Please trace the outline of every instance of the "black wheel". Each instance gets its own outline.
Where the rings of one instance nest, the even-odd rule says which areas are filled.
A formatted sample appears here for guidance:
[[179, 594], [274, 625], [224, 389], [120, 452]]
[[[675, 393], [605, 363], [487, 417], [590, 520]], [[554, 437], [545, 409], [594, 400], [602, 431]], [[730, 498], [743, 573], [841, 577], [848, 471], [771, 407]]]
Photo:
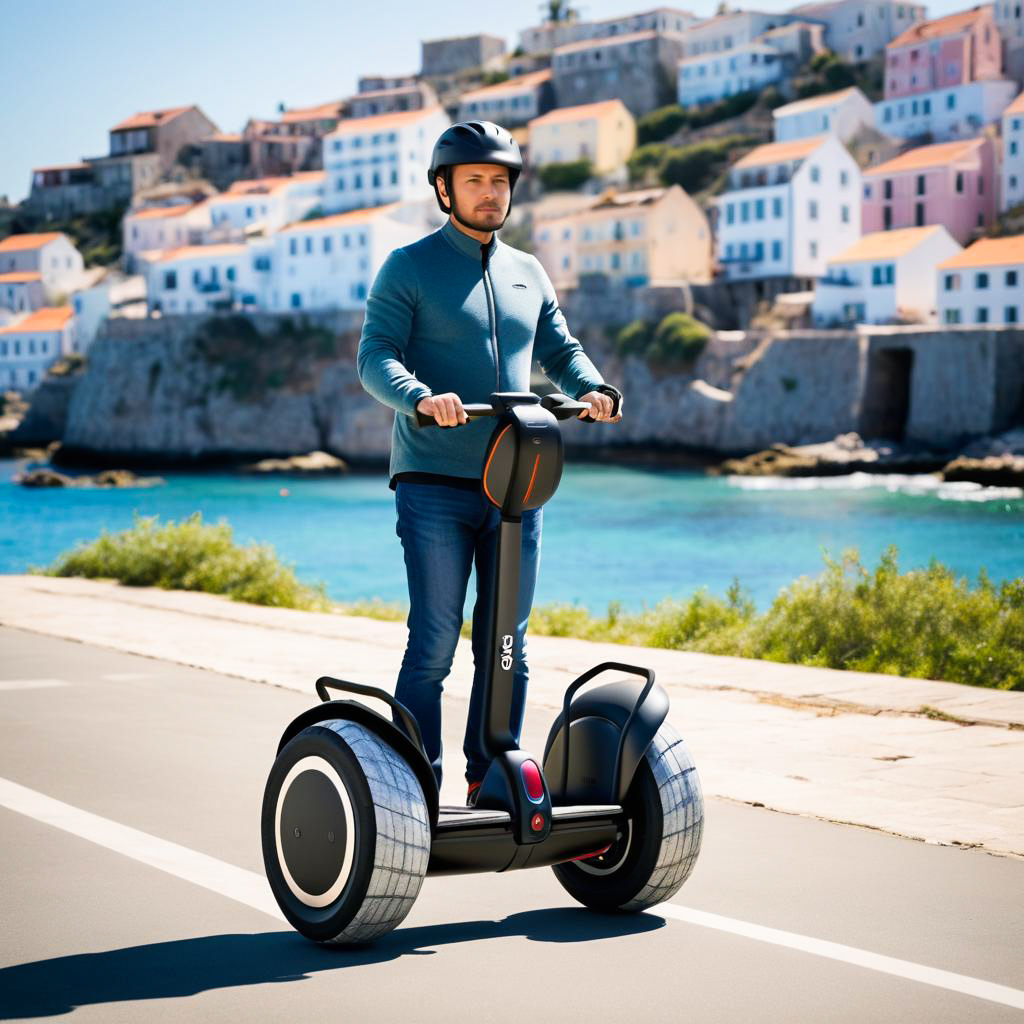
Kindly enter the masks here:
[[301, 933], [312, 940], [340, 944], [364, 944], [394, 929], [406, 917], [420, 889], [429, 858], [430, 832], [427, 808], [419, 782], [403, 759], [378, 737], [353, 721], [333, 720], [314, 725], [293, 738], [279, 754], [268, 779], [262, 810], [262, 839], [264, 860], [270, 886], [286, 918]]
[[703, 827], [703, 801], [697, 771], [682, 738], [666, 723], [662, 724], [638, 767], [625, 804], [627, 823], [614, 844], [600, 856], [554, 865], [553, 870], [560, 883], [579, 903], [598, 911], [640, 911], [670, 898], [678, 891], [692, 871], [699, 852]]

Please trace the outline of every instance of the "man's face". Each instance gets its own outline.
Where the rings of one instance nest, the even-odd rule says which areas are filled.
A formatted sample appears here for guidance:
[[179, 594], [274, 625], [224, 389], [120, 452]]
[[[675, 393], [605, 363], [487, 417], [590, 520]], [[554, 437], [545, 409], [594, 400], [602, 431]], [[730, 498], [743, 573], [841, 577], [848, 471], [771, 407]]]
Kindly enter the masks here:
[[[510, 201], [510, 179], [508, 170], [502, 166], [491, 164], [456, 165], [453, 169], [453, 189], [459, 217], [475, 230], [487, 232], [500, 228], [508, 212]], [[442, 197], [451, 204], [451, 199], [446, 192], [443, 179], [439, 179], [439, 187]]]

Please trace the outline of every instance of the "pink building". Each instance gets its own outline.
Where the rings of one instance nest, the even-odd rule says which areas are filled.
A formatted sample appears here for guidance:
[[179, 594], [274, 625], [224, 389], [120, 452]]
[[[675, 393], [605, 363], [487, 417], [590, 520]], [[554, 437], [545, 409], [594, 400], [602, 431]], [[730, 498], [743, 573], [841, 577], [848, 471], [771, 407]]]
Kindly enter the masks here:
[[894, 159], [863, 171], [864, 193], [862, 208], [862, 227], [864, 233], [936, 224], [942, 224], [960, 244], [965, 244], [974, 232], [991, 224], [995, 218], [998, 189], [993, 143], [989, 138], [976, 138], [915, 148]]
[[1002, 40], [990, 6], [981, 6], [954, 15], [913, 25], [886, 46], [885, 100], [914, 95], [952, 87], [976, 81], [1002, 78]]

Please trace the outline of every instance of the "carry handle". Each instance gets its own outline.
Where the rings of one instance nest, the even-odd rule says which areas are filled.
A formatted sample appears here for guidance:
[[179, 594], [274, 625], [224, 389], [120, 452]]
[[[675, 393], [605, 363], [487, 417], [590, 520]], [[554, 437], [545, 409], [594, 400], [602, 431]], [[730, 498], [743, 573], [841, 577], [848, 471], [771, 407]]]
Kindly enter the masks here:
[[328, 693], [330, 689], [353, 693], [377, 699], [388, 705], [392, 713], [392, 720], [420, 749], [424, 750], [422, 737], [416, 720], [408, 710], [390, 694], [379, 688], [325, 676], [316, 680], [315, 689], [317, 694], [323, 702], [328, 702], [332, 699]]
[[572, 698], [582, 687], [596, 676], [608, 670], [620, 671], [643, 677], [646, 683], [637, 700], [621, 731], [616, 760], [615, 779], [618, 783], [621, 766], [624, 739], [632, 722], [641, 706], [654, 686], [655, 674], [653, 670], [617, 662], [604, 662], [591, 669], [573, 681], [567, 689], [563, 701], [563, 727], [564, 731], [563, 760], [562, 799], [567, 799], [569, 770], [569, 743], [570, 729], [569, 712]]

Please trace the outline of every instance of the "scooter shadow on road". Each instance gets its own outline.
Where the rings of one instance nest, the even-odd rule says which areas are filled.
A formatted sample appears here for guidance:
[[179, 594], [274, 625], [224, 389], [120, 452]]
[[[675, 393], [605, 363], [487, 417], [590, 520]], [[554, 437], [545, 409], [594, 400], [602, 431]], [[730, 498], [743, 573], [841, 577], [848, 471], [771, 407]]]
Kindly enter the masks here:
[[398, 929], [367, 948], [339, 949], [317, 945], [290, 931], [203, 936], [93, 953], [74, 954], [0, 969], [0, 1020], [63, 1014], [81, 1006], [190, 996], [209, 990], [264, 983], [306, 980], [311, 973], [382, 963], [407, 955], [431, 955], [438, 946], [496, 938], [523, 937], [534, 941], [562, 943], [583, 942], [644, 933], [665, 926], [665, 920], [652, 914], [604, 915], [572, 907], [521, 912], [497, 921], [474, 921]]

